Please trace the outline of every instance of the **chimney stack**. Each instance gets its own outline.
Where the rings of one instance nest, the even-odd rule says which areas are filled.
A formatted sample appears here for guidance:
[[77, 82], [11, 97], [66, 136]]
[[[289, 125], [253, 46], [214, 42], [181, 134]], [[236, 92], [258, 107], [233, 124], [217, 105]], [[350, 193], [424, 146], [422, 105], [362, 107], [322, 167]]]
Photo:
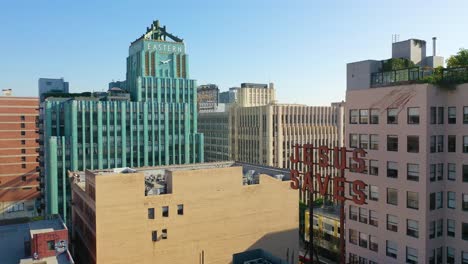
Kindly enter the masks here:
[[433, 42], [433, 57], [437, 56], [436, 55], [436, 42], [437, 38], [435, 37], [432, 38]]

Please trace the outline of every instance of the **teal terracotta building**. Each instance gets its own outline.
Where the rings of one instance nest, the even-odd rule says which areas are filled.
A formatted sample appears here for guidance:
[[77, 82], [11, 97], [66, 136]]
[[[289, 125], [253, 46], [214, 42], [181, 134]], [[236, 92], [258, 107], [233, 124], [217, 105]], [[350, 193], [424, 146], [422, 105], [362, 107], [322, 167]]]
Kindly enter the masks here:
[[196, 163], [203, 162], [203, 134], [197, 133], [197, 98], [196, 81], [189, 78], [188, 56], [185, 52], [185, 46], [183, 40], [169, 33], [155, 21], [140, 38], [131, 43], [127, 60], [127, 78], [122, 86], [126, 89], [112, 88], [107, 94], [99, 93], [67, 94], [49, 94], [41, 104], [42, 139], [40, 143], [44, 152], [44, 158], [41, 164], [45, 210], [46, 214], [60, 214], [67, 221], [70, 217], [70, 190], [68, 180], [68, 171], [125, 167], [136, 167]]

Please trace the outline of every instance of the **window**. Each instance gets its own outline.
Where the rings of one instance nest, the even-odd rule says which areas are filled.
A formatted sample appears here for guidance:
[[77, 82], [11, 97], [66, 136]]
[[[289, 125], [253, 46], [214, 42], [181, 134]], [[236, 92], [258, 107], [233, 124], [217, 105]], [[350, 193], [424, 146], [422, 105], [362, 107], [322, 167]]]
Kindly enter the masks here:
[[367, 209], [363, 208], [359, 208], [359, 222], [366, 224], [367, 224], [367, 220], [368, 216], [367, 213]]
[[462, 264], [468, 264], [468, 251], [463, 251], [462, 254]]
[[418, 193], [416, 192], [407, 191], [407, 208], [415, 209], [419, 209], [419, 204]]
[[387, 109], [387, 124], [398, 124], [398, 109], [394, 108], [390, 108], [392, 109]]
[[443, 219], [439, 219], [438, 221], [437, 219], [436, 235], [438, 237], [442, 237], [443, 235]]
[[443, 252], [442, 254], [443, 249], [444, 248], [440, 247], [438, 248], [437, 249], [437, 258], [436, 263], [438, 264], [442, 264], [443, 255], [442, 257]]
[[447, 166], [448, 171], [447, 175], [447, 179], [452, 181], [456, 180], [456, 164], [454, 163], [448, 163]]
[[431, 221], [429, 225], [429, 238], [431, 239], [435, 238], [435, 221]]
[[369, 174], [372, 175], [378, 176], [378, 161], [376, 160], [369, 160]]
[[368, 242], [368, 235], [364, 233], [361, 233], [360, 231], [359, 236], [359, 246], [365, 248], [367, 248]]
[[418, 153], [419, 151], [419, 136], [407, 136], [407, 152], [412, 153]]
[[184, 205], [182, 204], [180, 204], [176, 207], [178, 207], [177, 213], [179, 214], [177, 215], [183, 215], [184, 213]]
[[359, 141], [358, 138], [358, 134], [350, 134], [350, 147], [353, 148], [358, 148]]
[[369, 224], [373, 226], [378, 227], [378, 223], [377, 212], [373, 210], [369, 210]]
[[463, 136], [463, 153], [468, 153], [468, 136]]
[[418, 238], [419, 234], [419, 232], [418, 221], [409, 219], [407, 219], [407, 235], [413, 237]]
[[462, 239], [464, 240], [468, 240], [468, 223], [462, 223]]
[[464, 109], [463, 112], [463, 122], [464, 124], [468, 124], [468, 107], [465, 106], [463, 109]]
[[438, 135], [437, 138], [437, 152], [443, 152], [444, 150], [444, 136], [442, 135]]
[[21, 140], [21, 145], [25, 145], [26, 140], [25, 142], [25, 140]]
[[47, 242], [47, 246], [48, 250], [55, 250], [55, 242], [54, 240], [50, 240], [48, 241]]
[[349, 211], [349, 218], [352, 220], [357, 221], [358, 219], [358, 207], [351, 205], [350, 204]]
[[447, 262], [445, 263], [450, 264], [455, 264], [455, 249], [451, 247], [447, 247], [446, 254], [447, 259], [446, 260]]
[[387, 240], [386, 243], [386, 255], [388, 256], [396, 259], [397, 257], [397, 243], [389, 240]]
[[359, 143], [360, 148], [364, 149], [368, 149], [369, 141], [368, 135], [366, 134], [361, 134], [359, 135], [360, 141], [360, 145]]
[[388, 214], [387, 215], [387, 230], [394, 231], [394, 232], [398, 232], [398, 220], [397, 216], [392, 215]]
[[377, 109], [371, 109], [370, 112], [370, 124], [379, 124], [379, 110]]
[[369, 199], [373, 201], [378, 201], [379, 195], [379, 190], [377, 186], [373, 185], [369, 185], [370, 187], [370, 195]]
[[365, 109], [361, 109], [359, 112], [359, 123], [362, 124], [368, 124], [369, 112], [369, 110]]
[[443, 163], [439, 163], [438, 165], [437, 163], [437, 180], [439, 181], [443, 180], [444, 169], [444, 165]]
[[447, 191], [447, 208], [454, 209], [455, 209], [456, 205], [456, 193], [454, 192], [449, 191], [448, 193]]
[[406, 247], [406, 263], [415, 264], [419, 263], [418, 262], [418, 250], [410, 247]]
[[373, 150], [378, 150], [379, 146], [379, 144], [378, 135], [376, 134], [371, 134], [370, 137], [370, 149]]
[[468, 194], [462, 194], [462, 210], [464, 211], [468, 211]]
[[436, 151], [436, 136], [430, 136], [430, 151], [431, 153], [435, 153]]
[[436, 209], [439, 209], [443, 207], [443, 192], [437, 192], [436, 195]]
[[398, 205], [398, 193], [397, 189], [387, 188], [387, 204]]
[[368, 220], [368, 213], [367, 209], [363, 208], [359, 208], [359, 222], [366, 224], [367, 224]]
[[169, 215], [169, 207], [167, 206], [163, 206], [162, 209], [162, 216], [164, 217], [168, 217]]
[[430, 164], [429, 170], [430, 172], [429, 171], [430, 181], [432, 182], [436, 180], [436, 164]]
[[350, 124], [358, 124], [359, 114], [358, 110], [353, 109], [351, 110], [350, 111]]
[[466, 164], [462, 165], [463, 177], [463, 182], [468, 182], [468, 165], [464, 165]]
[[438, 124], [444, 124], [444, 107], [438, 107]]
[[419, 116], [419, 107], [409, 107], [407, 110], [408, 115], [407, 116], [407, 123], [410, 124], [419, 124], [420, 119]]
[[378, 252], [378, 245], [377, 238], [374, 236], [370, 235], [369, 238], [369, 248], [371, 251]]
[[21, 131], [21, 135], [24, 136], [25, 136], [26, 132], [25, 134], [25, 131]]
[[155, 219], [155, 213], [154, 208], [148, 208], [148, 219]]
[[430, 193], [430, 210], [435, 210], [435, 193]]
[[21, 121], [25, 121], [25, 116], [23, 115], [21, 115], [20, 118]]
[[349, 254], [349, 263], [352, 264], [358, 264], [358, 256], [356, 254], [350, 253]]
[[456, 136], [454, 135], [448, 135], [448, 152], [456, 152]]
[[447, 236], [451, 237], [455, 237], [455, 220], [451, 219], [447, 219]]
[[356, 246], [358, 239], [358, 232], [356, 230], [350, 229], [349, 230], [349, 241], [351, 244], [355, 244]]
[[21, 123], [21, 128], [25, 128], [25, 123]]
[[387, 164], [387, 177], [392, 178], [397, 178], [398, 176], [398, 163], [396, 162], [388, 161]]
[[394, 135], [388, 135], [387, 138], [387, 151], [398, 151], [398, 136]]
[[162, 239], [167, 239], [167, 229], [162, 229]]
[[359, 257], [359, 264], [368, 264], [368, 262], [367, 258], [360, 256]]
[[430, 124], [436, 124], [436, 116], [437, 108], [435, 107], [430, 107]]
[[25, 149], [21, 149], [21, 153], [24, 154], [26, 153], [26, 150]]
[[152, 241], [157, 241], [158, 237], [157, 235], [157, 231], [152, 231]]
[[419, 181], [419, 164], [414, 164], [408, 163], [407, 166], [407, 180], [415, 181]]
[[23, 163], [21, 167], [24, 169], [26, 168], [26, 164]]
[[456, 107], [448, 107], [448, 124], [456, 124]]

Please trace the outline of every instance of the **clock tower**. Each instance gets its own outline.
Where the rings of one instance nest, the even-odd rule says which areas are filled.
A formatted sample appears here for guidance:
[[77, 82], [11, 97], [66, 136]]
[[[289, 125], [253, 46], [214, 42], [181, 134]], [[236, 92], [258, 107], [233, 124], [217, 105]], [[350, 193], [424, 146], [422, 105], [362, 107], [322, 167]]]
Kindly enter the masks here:
[[160, 27], [158, 19], [147, 28], [146, 33], [132, 43], [129, 49], [129, 55], [127, 58], [127, 89], [131, 94], [133, 100], [138, 101], [156, 100], [159, 102], [181, 102], [179, 96], [174, 97], [172, 94], [168, 101], [166, 92], [175, 93], [188, 90], [195, 89], [196, 85], [194, 80], [189, 79], [188, 64], [188, 56], [185, 52], [185, 46], [182, 39], [166, 31], [166, 26]]

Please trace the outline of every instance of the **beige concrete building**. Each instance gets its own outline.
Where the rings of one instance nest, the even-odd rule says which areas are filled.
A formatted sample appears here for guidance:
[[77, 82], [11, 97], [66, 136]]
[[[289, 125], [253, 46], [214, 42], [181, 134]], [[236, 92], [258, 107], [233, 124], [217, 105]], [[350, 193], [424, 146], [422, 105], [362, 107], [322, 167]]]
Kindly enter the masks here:
[[298, 214], [297, 191], [291, 189], [287, 180], [290, 173], [286, 170], [226, 162], [161, 167], [143, 168], [135, 170], [129, 168], [72, 173], [73, 227], [73, 237], [75, 243], [75, 255], [81, 257], [80, 263], [162, 263], [166, 264], [181, 263], [204, 263], [230, 263], [233, 254], [260, 247], [282, 258], [288, 252], [298, 252]]
[[[360, 147], [366, 149], [368, 171], [364, 174], [348, 173], [348, 181], [359, 179], [368, 183], [368, 200], [366, 205], [356, 207], [350, 203], [346, 204], [347, 263], [458, 263], [468, 263], [468, 84], [461, 84], [452, 89], [421, 83], [424, 73], [419, 69], [406, 69], [398, 71], [373, 73], [371, 68], [362, 66], [371, 61], [365, 61], [348, 64], [348, 86], [346, 96], [346, 111], [348, 115], [346, 127], [346, 145], [351, 148]], [[428, 61], [423, 51], [417, 50], [423, 57], [412, 54], [418, 41], [412, 41], [408, 51], [403, 53], [394, 51], [393, 54], [408, 54], [404, 58]], [[402, 48], [398, 42], [393, 48]], [[466, 68], [464, 75], [468, 76]]]
[[269, 85], [265, 84], [247, 83], [241, 83], [241, 89], [237, 89], [237, 104], [240, 106], [245, 107], [260, 106], [268, 104], [276, 100], [276, 92], [274, 88], [274, 84], [270, 83]]

